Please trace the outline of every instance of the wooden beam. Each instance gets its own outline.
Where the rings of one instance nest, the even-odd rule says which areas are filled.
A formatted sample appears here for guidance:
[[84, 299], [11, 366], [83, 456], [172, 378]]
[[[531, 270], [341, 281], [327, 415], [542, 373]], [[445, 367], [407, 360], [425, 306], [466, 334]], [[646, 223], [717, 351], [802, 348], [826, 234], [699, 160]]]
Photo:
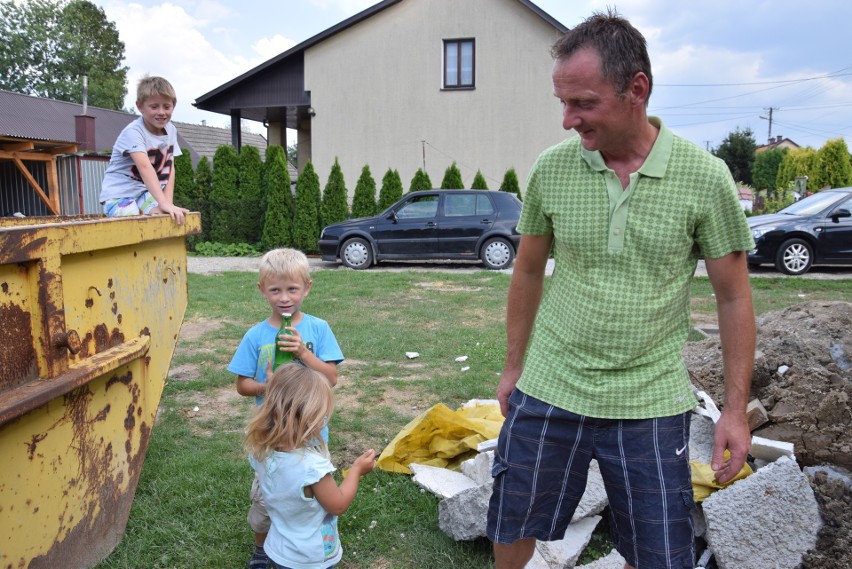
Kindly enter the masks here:
[[[52, 203], [49, 197], [45, 193], [32, 175], [20, 159], [15, 156], [13, 159], [18, 169], [27, 180], [42, 201], [54, 215], [59, 215], [59, 208]], [[55, 167], [54, 169], [54, 178], [55, 176]]]
[[68, 145], [66, 146], [62, 146], [51, 148], [50, 147], [49, 151], [52, 155], [65, 154], [70, 154], [78, 152], [78, 145]]
[[25, 142], [9, 143], [2, 143], [2, 150], [10, 152], [23, 151], [27, 151], [34, 150], [36, 145], [31, 141], [23, 141]]
[[53, 154], [38, 152], [7, 152], [0, 149], [0, 159], [36, 161], [52, 161], [56, 158]]

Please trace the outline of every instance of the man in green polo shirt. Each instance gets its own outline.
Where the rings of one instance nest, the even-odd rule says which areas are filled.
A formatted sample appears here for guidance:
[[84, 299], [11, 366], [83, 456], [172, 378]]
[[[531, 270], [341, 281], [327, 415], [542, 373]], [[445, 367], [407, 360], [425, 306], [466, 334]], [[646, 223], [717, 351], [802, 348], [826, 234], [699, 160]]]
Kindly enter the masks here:
[[[531, 557], [536, 540], [561, 540], [584, 490], [590, 459], [597, 459], [607, 489], [615, 544], [630, 568], [694, 568], [695, 554], [691, 511], [693, 506], [688, 459], [689, 411], [697, 404], [680, 354], [690, 329], [689, 290], [698, 259], [704, 258], [717, 303], [726, 392], [721, 418], [716, 426], [712, 466], [720, 483], [731, 479], [741, 468], [749, 451], [750, 435], [745, 415], [754, 358], [755, 328], [745, 253], [754, 246], [729, 170], [723, 162], [674, 134], [646, 110], [652, 87], [652, 74], [644, 37], [626, 20], [611, 12], [596, 14], [565, 34], [553, 47], [553, 89], [563, 108], [563, 127], [579, 134], [543, 152], [531, 171], [518, 230], [523, 234], [509, 291], [507, 317], [507, 356], [497, 393], [506, 420], [498, 442], [487, 532], [493, 542], [497, 569], [522, 568]], [[544, 270], [551, 250], [556, 261], [551, 283], [544, 293]]]

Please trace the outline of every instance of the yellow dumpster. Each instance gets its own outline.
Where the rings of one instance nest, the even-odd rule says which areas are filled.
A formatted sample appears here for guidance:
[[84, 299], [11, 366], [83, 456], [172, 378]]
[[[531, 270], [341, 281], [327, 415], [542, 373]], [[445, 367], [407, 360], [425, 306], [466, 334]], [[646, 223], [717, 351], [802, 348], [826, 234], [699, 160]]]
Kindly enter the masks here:
[[200, 216], [193, 212], [180, 227], [167, 216], [108, 218], [93, 216], [0, 219], [0, 568], [91, 567], [108, 555], [122, 538], [187, 302], [186, 235], [200, 231]]

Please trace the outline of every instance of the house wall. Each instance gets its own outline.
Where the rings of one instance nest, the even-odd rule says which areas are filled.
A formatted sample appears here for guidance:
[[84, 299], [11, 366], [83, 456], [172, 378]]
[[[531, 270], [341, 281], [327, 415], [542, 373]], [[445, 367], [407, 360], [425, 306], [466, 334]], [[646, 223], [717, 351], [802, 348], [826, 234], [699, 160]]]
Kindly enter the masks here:
[[[305, 55], [305, 89], [311, 92], [311, 104], [317, 114], [311, 121], [312, 161], [324, 187], [336, 156], [340, 161], [350, 198], [363, 166], [368, 163], [378, 186], [388, 167], [398, 170], [406, 191], [417, 169], [424, 166], [434, 186], [439, 186], [446, 168], [455, 160], [467, 188], [480, 168], [491, 190], [498, 188], [507, 169], [514, 166], [524, 192], [527, 174], [539, 152], [570, 135], [561, 128], [561, 108], [552, 93], [550, 47], [560, 33], [517, 0], [405, 0], [386, 9], [367, 20], [308, 49]], [[475, 38], [475, 90], [442, 91], [443, 39]]]

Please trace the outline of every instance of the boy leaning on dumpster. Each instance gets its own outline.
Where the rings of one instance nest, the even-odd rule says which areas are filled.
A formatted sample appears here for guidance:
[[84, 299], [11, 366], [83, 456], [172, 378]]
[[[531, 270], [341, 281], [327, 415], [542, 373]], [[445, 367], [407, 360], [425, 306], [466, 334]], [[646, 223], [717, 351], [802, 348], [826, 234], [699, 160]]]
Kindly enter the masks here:
[[[262, 402], [268, 374], [270, 375], [276, 349], [292, 353], [293, 359], [326, 376], [333, 386], [337, 384], [337, 366], [344, 358], [338, 343], [327, 322], [302, 312], [301, 307], [312, 286], [308, 258], [301, 252], [293, 249], [281, 248], [268, 251], [260, 260], [258, 288], [271, 308], [271, 316], [248, 330], [241, 341], [227, 369], [237, 375], [236, 387], [239, 394], [245, 396], [255, 396], [257, 406]], [[271, 523], [264, 504], [256, 475], [251, 488], [251, 506], [247, 515], [248, 522], [255, 534], [255, 548], [248, 565], [248, 569], [266, 569], [268, 560], [263, 547]], [[278, 335], [284, 313], [291, 314], [291, 326], [287, 329], [290, 334]], [[327, 443], [328, 431], [326, 426], [321, 433]]]
[[176, 94], [171, 84], [165, 78], [146, 76], [138, 82], [136, 107], [142, 115], [122, 129], [114, 145], [109, 164], [105, 173], [99, 200], [107, 217], [168, 213], [178, 224], [182, 224], [188, 210], [174, 205], [174, 157], [182, 154], [177, 139], [177, 130], [170, 121], [176, 101]]

